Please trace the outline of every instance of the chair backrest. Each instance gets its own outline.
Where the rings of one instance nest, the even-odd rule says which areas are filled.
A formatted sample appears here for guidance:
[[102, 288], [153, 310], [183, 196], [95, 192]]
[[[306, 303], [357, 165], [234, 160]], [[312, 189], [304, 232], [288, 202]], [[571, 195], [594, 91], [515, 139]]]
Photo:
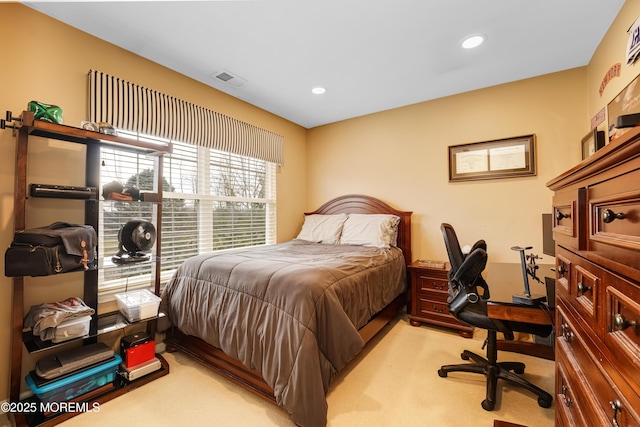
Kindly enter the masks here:
[[443, 236], [451, 267], [450, 276], [454, 275], [455, 273], [463, 263], [465, 257], [460, 246], [457, 236], [455, 231], [451, 225], [446, 223], [441, 224], [441, 229]]
[[[449, 280], [453, 279], [457, 272], [465, 261], [467, 254], [464, 254], [461, 248], [454, 228], [449, 223], [442, 223], [441, 228], [451, 267], [449, 274]], [[483, 293], [482, 298], [487, 300], [490, 296], [489, 289], [484, 279], [480, 276], [477, 281], [477, 285], [483, 287]], [[469, 253], [469, 254], [473, 253], [476, 249], [483, 249], [486, 257], [487, 246], [485, 240], [479, 240], [474, 244]], [[481, 268], [484, 269], [484, 264]]]
[[[477, 288], [489, 289], [482, 276], [487, 260], [487, 253], [481, 248], [477, 248], [468, 255], [465, 260], [457, 271], [449, 280], [450, 289], [449, 310], [454, 316], [459, 317], [459, 313], [465, 309], [468, 305], [480, 303], [480, 298]], [[485, 299], [483, 294], [482, 299]]]

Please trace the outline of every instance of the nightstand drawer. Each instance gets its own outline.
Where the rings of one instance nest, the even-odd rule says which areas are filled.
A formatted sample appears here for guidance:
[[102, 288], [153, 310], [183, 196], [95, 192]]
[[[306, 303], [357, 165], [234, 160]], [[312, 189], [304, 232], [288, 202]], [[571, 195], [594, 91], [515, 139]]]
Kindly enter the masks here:
[[447, 304], [449, 296], [447, 292], [442, 291], [438, 290], [426, 290], [424, 291], [418, 291], [417, 296], [418, 300], [429, 300], [441, 303]]
[[423, 292], [434, 291], [443, 293], [448, 294], [448, 279], [437, 278], [422, 274], [418, 274], [416, 286], [418, 292]]
[[425, 316], [433, 314], [437, 316], [443, 316], [451, 317], [448, 306], [447, 302], [445, 300], [444, 302], [425, 298], [420, 298], [418, 302], [418, 312], [420, 316]]

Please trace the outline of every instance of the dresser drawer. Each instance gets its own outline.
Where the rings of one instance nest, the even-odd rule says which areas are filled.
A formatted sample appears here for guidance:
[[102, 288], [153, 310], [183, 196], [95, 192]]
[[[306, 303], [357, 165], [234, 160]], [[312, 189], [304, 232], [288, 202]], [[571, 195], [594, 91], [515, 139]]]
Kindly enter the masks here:
[[583, 249], [587, 246], [584, 240], [584, 233], [579, 232], [586, 226], [584, 216], [586, 193], [584, 188], [559, 191], [553, 196], [552, 213], [553, 234], [556, 243], [563, 244], [574, 249]]
[[556, 293], [563, 298], [570, 298], [570, 293], [571, 275], [573, 268], [573, 264], [570, 258], [572, 258], [572, 254], [561, 247], [557, 246], [556, 251], [556, 260], [555, 264], [556, 276]]
[[594, 252], [603, 257], [610, 258], [619, 263], [635, 268], [640, 270], [640, 169], [588, 187], [588, 201], [590, 222], [589, 233], [589, 250]]
[[570, 303], [574, 305], [583, 318], [598, 335], [602, 336], [604, 330], [604, 326], [600, 319], [602, 310], [598, 310], [603, 293], [603, 280], [604, 270], [588, 261], [577, 256], [573, 264], [572, 281], [570, 287], [571, 298], [569, 298]]
[[618, 276], [608, 273], [605, 278], [606, 330], [604, 338], [605, 345], [609, 348], [614, 356], [613, 361], [631, 387], [635, 390], [636, 397], [640, 395], [640, 380], [638, 373], [640, 366], [640, 287]]
[[558, 360], [563, 360], [562, 364], [565, 368], [565, 378], [571, 379], [569, 386], [579, 405], [584, 408], [585, 418], [592, 420], [594, 425], [614, 425], [614, 418], [620, 426], [640, 426], [640, 422], [637, 414], [627, 399], [620, 393], [617, 385], [609, 376], [598, 360], [602, 360], [603, 356], [599, 354], [595, 355], [590, 351], [582, 337], [584, 333], [583, 329], [576, 328], [576, 324], [566, 314], [561, 307], [558, 307], [558, 325], [560, 333], [556, 350]]
[[583, 406], [584, 398], [578, 399], [572, 385], [577, 383], [578, 379], [570, 380], [566, 372], [565, 366], [570, 366], [563, 353], [557, 352], [556, 357], [556, 387], [555, 391], [556, 397], [555, 403], [556, 407], [556, 425], [570, 427], [587, 425], [583, 417], [584, 413]]
[[568, 251], [559, 249], [556, 260], [556, 289], [561, 298], [575, 309], [586, 323], [602, 337], [604, 330], [604, 324], [601, 319], [600, 301], [603, 297], [603, 281], [604, 269]]

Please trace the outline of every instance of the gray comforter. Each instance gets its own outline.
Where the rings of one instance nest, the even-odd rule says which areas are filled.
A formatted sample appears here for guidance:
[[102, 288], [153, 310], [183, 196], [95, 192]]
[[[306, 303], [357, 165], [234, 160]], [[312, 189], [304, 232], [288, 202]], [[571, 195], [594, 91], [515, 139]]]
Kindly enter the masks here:
[[287, 243], [212, 253], [194, 257], [184, 263], [165, 287], [162, 297], [161, 308], [167, 315], [170, 322], [184, 333], [198, 337], [242, 362], [245, 366], [258, 371], [273, 389], [277, 403], [291, 413], [293, 421], [302, 427], [326, 426], [327, 414], [326, 392], [332, 379], [365, 345], [357, 331], [406, 288], [405, 263], [401, 252], [398, 248], [382, 249], [358, 246], [317, 244], [294, 239]]

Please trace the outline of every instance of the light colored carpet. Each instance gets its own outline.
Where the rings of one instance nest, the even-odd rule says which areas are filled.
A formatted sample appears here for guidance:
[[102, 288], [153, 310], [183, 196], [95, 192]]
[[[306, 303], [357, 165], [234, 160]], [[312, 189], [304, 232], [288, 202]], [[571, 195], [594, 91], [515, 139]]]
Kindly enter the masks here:
[[[465, 349], [480, 353], [485, 331], [477, 330], [475, 339], [464, 339], [454, 332], [429, 326], [415, 327], [409, 325], [406, 315], [402, 315], [380, 333], [333, 383], [328, 396], [328, 427], [386, 426], [482, 426], [491, 427], [495, 419], [536, 427], [554, 426], [554, 406], [548, 409], [540, 408], [533, 394], [500, 381], [496, 409], [489, 413], [480, 407], [485, 394], [485, 379], [481, 374], [453, 373], [441, 379], [436, 372], [441, 365], [461, 363], [460, 353]], [[170, 365], [170, 374], [101, 406], [99, 413], [85, 413], [61, 424], [65, 427], [90, 425], [94, 427], [133, 426], [237, 426], [266, 427], [271, 426], [294, 427], [287, 413], [273, 404], [239, 387], [220, 375], [210, 371], [180, 353], [164, 354]], [[524, 376], [553, 395], [554, 377], [554, 362], [507, 352], [501, 352], [498, 359], [523, 361], [528, 365]]]

